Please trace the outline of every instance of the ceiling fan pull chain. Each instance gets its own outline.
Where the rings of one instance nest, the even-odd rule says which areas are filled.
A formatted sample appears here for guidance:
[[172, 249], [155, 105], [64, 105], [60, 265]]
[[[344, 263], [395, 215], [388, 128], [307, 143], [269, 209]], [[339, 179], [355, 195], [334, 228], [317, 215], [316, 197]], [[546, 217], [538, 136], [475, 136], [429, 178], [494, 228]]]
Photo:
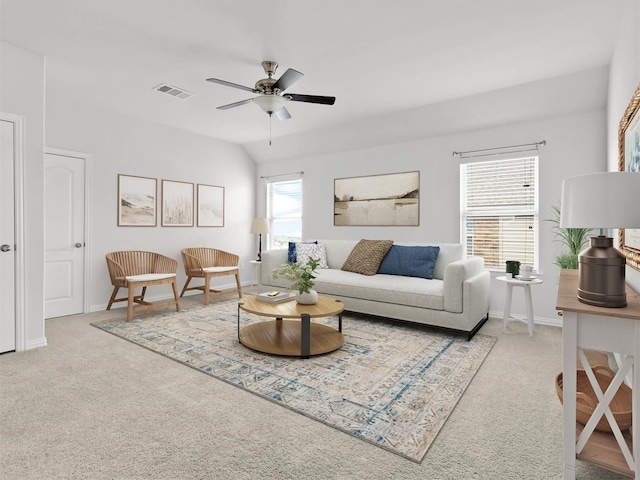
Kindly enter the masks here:
[[271, 146], [272, 142], [271, 143], [272, 133], [272, 114], [269, 114], [269, 125], [270, 129], [269, 136], [269, 146]]

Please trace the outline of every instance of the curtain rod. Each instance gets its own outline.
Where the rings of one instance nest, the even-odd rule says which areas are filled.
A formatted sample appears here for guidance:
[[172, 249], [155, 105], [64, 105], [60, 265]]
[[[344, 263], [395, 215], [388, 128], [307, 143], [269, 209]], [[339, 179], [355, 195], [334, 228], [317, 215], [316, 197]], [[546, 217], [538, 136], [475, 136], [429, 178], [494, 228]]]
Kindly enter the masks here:
[[297, 174], [302, 175], [304, 174], [304, 171], [297, 171], [299, 172], [295, 172], [279, 174], [268, 176], [262, 176], [259, 178], [264, 179], [268, 179], [277, 177], [293, 175]]
[[[461, 152], [453, 151], [452, 154], [454, 156], [458, 155], [461, 157], [465, 156], [472, 157], [477, 157], [490, 155], [500, 153], [499, 150], [508, 150], [516, 148], [529, 147], [535, 147], [536, 150], [541, 146], [546, 146], [546, 140], [541, 140], [543, 141], [533, 143], [516, 145], [509, 146], [497, 147], [485, 149], [473, 150]], [[525, 149], [523, 150], [518, 150], [512, 152], [514, 153], [523, 152], [531, 149]], [[492, 152], [490, 153], [483, 153], [485, 152]]]

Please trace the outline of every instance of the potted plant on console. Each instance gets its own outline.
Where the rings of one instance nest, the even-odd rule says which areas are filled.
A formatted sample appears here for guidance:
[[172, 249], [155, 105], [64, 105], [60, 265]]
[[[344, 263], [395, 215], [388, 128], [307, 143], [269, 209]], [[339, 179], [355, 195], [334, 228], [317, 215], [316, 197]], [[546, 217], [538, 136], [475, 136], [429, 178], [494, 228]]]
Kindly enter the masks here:
[[281, 265], [272, 271], [272, 278], [282, 278], [292, 282], [290, 286], [291, 290], [297, 290], [296, 299], [297, 303], [307, 305], [311, 305], [317, 303], [318, 293], [313, 289], [315, 276], [315, 271], [319, 264], [319, 259], [309, 258], [306, 263], [295, 262], [297, 263], [289, 262]]
[[552, 205], [551, 208], [553, 213], [553, 217], [546, 220], [553, 223], [552, 229], [557, 239], [569, 249], [569, 252], [564, 252], [555, 256], [554, 263], [564, 269], [579, 269], [579, 254], [589, 241], [592, 231], [590, 228], [568, 228], [560, 227], [561, 208], [557, 205]]

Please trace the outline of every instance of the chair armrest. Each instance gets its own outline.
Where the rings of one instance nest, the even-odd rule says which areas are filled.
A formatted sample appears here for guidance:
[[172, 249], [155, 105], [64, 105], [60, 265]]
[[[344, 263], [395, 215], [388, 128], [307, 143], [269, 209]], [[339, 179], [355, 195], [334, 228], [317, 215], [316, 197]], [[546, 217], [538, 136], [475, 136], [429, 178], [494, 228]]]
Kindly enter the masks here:
[[170, 257], [161, 254], [157, 254], [155, 265], [155, 271], [150, 273], [177, 273], [178, 261]]
[[108, 256], [106, 256], [106, 260], [109, 273], [111, 278], [112, 284], [114, 283], [116, 279], [121, 278], [119, 279], [124, 279], [126, 276], [123, 266]]
[[[463, 295], [465, 282], [479, 275], [480, 281], [484, 281], [489, 282], [488, 273], [484, 271], [484, 261], [482, 257], [467, 257], [467, 258], [452, 262], [446, 266], [443, 279], [444, 309], [449, 312], [460, 313], [463, 311]], [[486, 277], [483, 273], [487, 273]]]
[[239, 255], [233, 253], [220, 250], [216, 250], [216, 266], [239, 266]]
[[183, 251], [182, 253], [183, 263], [186, 275], [189, 276], [190, 272], [197, 271], [200, 275], [204, 274], [202, 265], [199, 259], [195, 256], [190, 254]]

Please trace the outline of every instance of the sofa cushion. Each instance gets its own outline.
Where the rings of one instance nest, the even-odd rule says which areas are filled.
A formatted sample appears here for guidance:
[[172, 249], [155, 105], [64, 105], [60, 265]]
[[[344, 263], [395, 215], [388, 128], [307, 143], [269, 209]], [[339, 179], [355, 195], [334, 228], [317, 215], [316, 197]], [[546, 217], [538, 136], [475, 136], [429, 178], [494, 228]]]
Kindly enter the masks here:
[[358, 242], [349, 255], [342, 267], [341, 270], [368, 275], [375, 275], [377, 272], [383, 259], [393, 244], [393, 240], [369, 240], [363, 239]]
[[440, 247], [436, 246], [409, 246], [393, 245], [384, 258], [378, 271], [379, 274], [398, 275], [431, 279], [433, 278], [433, 273]]
[[335, 269], [317, 270], [314, 289], [322, 294], [344, 298], [354, 298], [435, 310], [444, 310], [443, 280], [429, 280], [421, 278], [379, 274], [371, 276], [367, 276], [356, 273]]
[[297, 262], [297, 244], [300, 243], [307, 243], [312, 244], [310, 243], [318, 244], [317, 240], [312, 242], [289, 242], [288, 245], [288, 262], [293, 263]]
[[308, 243], [299, 243], [296, 247], [297, 262], [306, 264], [310, 258], [314, 258], [318, 260], [319, 263], [318, 268], [323, 269], [329, 268], [327, 264], [326, 252], [324, 244]]
[[318, 239], [319, 243], [323, 243], [325, 247], [329, 268], [334, 268], [339, 270], [346, 261], [350, 253], [358, 242], [357, 240], [326, 240]]

